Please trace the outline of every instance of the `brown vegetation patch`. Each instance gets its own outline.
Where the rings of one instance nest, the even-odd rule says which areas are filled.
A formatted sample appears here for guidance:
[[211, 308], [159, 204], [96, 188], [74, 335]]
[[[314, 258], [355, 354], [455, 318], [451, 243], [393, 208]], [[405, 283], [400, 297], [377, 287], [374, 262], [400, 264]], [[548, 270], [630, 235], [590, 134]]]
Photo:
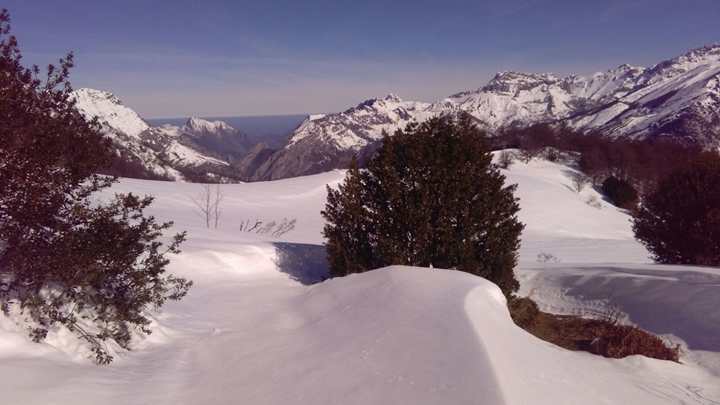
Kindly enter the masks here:
[[670, 347], [660, 338], [648, 332], [633, 326], [621, 325], [614, 319], [587, 319], [576, 316], [558, 315], [547, 313], [540, 311], [536, 303], [529, 298], [510, 298], [508, 305], [512, 319], [519, 326], [539, 338], [570, 350], [584, 351], [610, 358], [621, 358], [632, 355], [639, 355], [664, 360], [679, 361], [679, 347]]

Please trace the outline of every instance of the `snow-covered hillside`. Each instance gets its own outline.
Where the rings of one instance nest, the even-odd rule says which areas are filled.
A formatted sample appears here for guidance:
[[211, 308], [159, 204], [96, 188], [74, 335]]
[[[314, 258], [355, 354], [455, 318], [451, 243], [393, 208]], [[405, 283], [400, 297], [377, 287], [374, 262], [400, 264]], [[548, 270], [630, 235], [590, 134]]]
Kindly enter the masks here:
[[[395, 267], [305, 286], [321, 277], [325, 267], [321, 233], [326, 184], [336, 185], [345, 175], [340, 171], [278, 181], [225, 185], [221, 229], [206, 230], [189, 197], [201, 190], [198, 184], [123, 180], [112, 190], [156, 195], [157, 199], [150, 212], [190, 232], [182, 254], [171, 263], [171, 270], [196, 281], [186, 300], [170, 304], [156, 319], [151, 336], [136, 343], [136, 351], [123, 354], [109, 367], [98, 367], [88, 361], [69, 334], [53, 332], [45, 344], [33, 344], [5, 317], [0, 324], [0, 388], [4, 404], [230, 404], [366, 404], [370, 403], [455, 404], [711, 404], [720, 402], [719, 322], [715, 310], [720, 304], [720, 270], [648, 265], [645, 250], [632, 239], [627, 215], [605, 202], [591, 189], [572, 191], [569, 167], [536, 159], [528, 164], [515, 162], [507, 172], [509, 181], [520, 183], [521, 220], [527, 224], [522, 244], [519, 274], [523, 291], [557, 312], [584, 312], [615, 305], [641, 326], [686, 342], [681, 364], [638, 357], [613, 360], [578, 352], [569, 352], [539, 340], [513, 325], [499, 290], [489, 282], [461, 272]], [[245, 221], [281, 222], [284, 218], [296, 220], [296, 228], [280, 236], [239, 231]]]

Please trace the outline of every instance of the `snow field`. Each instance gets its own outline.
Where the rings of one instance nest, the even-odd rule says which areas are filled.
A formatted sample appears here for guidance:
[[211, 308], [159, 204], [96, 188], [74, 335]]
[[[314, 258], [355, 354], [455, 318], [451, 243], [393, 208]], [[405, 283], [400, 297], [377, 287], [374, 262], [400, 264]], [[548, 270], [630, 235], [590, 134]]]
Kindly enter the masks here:
[[[326, 184], [336, 185], [345, 174], [341, 171], [278, 181], [221, 186], [225, 195], [220, 229], [205, 229], [189, 197], [201, 190], [197, 184], [122, 180], [112, 191], [156, 195], [150, 212], [160, 219], [175, 220], [174, 230], [188, 230], [189, 238], [169, 267], [173, 273], [191, 278], [196, 284], [183, 301], [169, 304], [156, 318], [153, 335], [136, 343], [136, 350], [121, 354], [110, 367], [97, 367], [87, 360], [72, 337], [58, 330], [44, 344], [33, 344], [6, 318], [0, 317], [0, 384], [4, 404], [288, 404], [448, 403], [519, 404], [711, 404], [720, 402], [720, 379], [717, 340], [720, 271], [716, 269], [649, 265], [646, 251], [632, 239], [627, 215], [606, 202], [587, 204], [597, 193], [588, 187], [579, 192], [572, 189], [569, 167], [536, 159], [528, 164], [516, 162], [506, 172], [509, 182], [518, 183], [522, 222], [526, 223], [518, 271], [522, 294], [529, 294], [544, 307], [563, 314], [619, 307], [631, 322], [681, 340], [687, 347], [680, 364], [638, 357], [615, 360], [560, 349], [517, 328], [509, 318], [503, 296], [495, 285], [466, 273], [396, 266], [310, 285], [324, 270], [321, 228]], [[296, 228], [280, 237], [239, 231], [240, 223], [258, 218], [265, 220], [298, 219]], [[541, 252], [554, 258], [537, 262]]]

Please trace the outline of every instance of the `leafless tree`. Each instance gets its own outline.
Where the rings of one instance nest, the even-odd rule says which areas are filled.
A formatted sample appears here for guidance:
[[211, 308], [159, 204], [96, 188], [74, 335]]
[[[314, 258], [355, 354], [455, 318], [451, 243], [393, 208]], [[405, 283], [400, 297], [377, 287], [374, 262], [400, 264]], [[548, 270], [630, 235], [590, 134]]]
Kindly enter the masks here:
[[221, 211], [221, 204], [224, 197], [220, 184], [213, 185], [209, 184], [203, 184], [201, 190], [197, 196], [191, 198], [198, 211], [198, 213], [203, 219], [207, 228], [213, 227], [217, 229], [219, 227]]
[[213, 208], [214, 218], [214, 228], [217, 229], [219, 225], [219, 222], [222, 210], [221, 209], [221, 204], [224, 198], [224, 195], [219, 183], [215, 185], [214, 194]]

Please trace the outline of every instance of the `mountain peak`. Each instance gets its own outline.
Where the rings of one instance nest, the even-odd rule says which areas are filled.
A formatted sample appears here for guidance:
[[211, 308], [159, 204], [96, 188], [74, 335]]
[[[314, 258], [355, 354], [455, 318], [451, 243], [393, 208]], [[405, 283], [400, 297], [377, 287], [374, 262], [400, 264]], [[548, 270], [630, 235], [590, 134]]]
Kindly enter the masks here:
[[540, 86], [554, 84], [561, 80], [551, 74], [546, 74], [526, 73], [511, 71], [498, 72], [487, 84], [480, 91], [497, 92], [504, 92], [508, 93], [531, 89]]
[[119, 98], [112, 93], [106, 91], [88, 88], [81, 88], [71, 93], [71, 98], [75, 101], [77, 109], [88, 119], [98, 118], [100, 122], [108, 127], [132, 137], [136, 137], [149, 128], [149, 126], [135, 111], [123, 105]]
[[90, 88], [81, 88], [73, 91], [73, 95], [78, 101], [82, 99], [88, 100], [92, 100], [96, 101], [105, 100], [114, 104], [123, 105], [119, 98], [112, 93], [108, 91], [101, 90]]
[[379, 103], [401, 103], [402, 99], [392, 93], [390, 93], [382, 97], [367, 99], [361, 103], [356, 107], [349, 109], [352, 110], [355, 108], [362, 107], [371, 107]]
[[221, 133], [236, 132], [236, 129], [227, 123], [220, 120], [212, 121], [196, 117], [190, 117], [183, 127], [184, 130], [194, 133], [210, 133], [214, 134]]
[[402, 102], [402, 99], [400, 98], [396, 95], [392, 93], [390, 93], [381, 99], [384, 101], [394, 102], [397, 103]]
[[703, 58], [710, 57], [716, 60], [720, 58], [720, 43], [714, 43], [690, 50], [685, 54], [680, 57], [691, 58]]

